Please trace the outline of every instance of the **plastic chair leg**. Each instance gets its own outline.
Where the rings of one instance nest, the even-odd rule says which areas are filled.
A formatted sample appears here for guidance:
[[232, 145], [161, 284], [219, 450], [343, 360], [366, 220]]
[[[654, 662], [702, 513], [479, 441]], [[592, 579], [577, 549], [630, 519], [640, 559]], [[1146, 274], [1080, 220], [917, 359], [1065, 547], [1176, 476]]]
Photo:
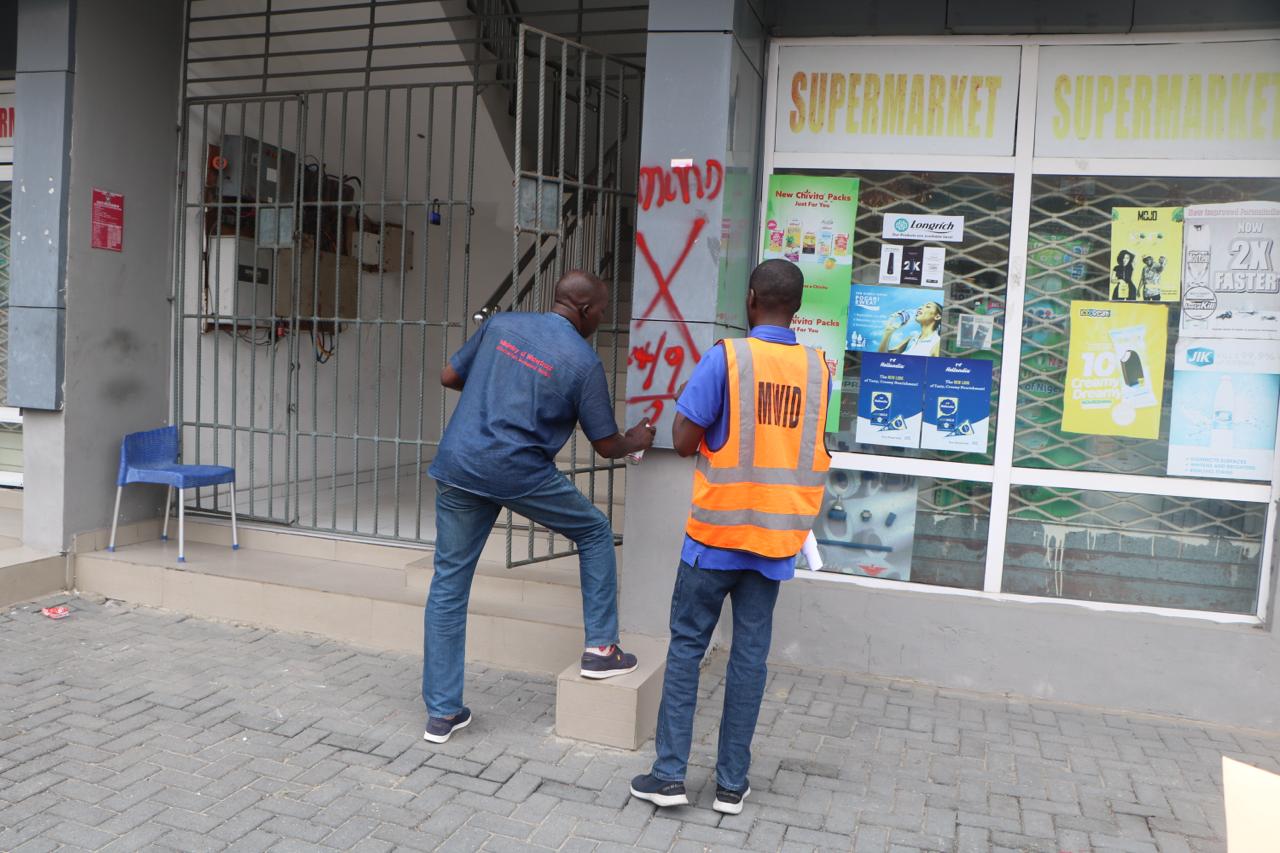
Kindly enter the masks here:
[[166, 493], [166, 502], [164, 511], [161, 541], [168, 541], [168, 532], [169, 518], [173, 493], [173, 487], [168, 485]]
[[116, 539], [117, 527], [123, 486], [118, 486], [114, 507], [111, 534], [108, 549], [109, 552], [114, 552]]
[[232, 540], [232, 550], [238, 550], [238, 538], [237, 523], [236, 502], [235, 485], [233, 481], [230, 487], [231, 530]]
[[181, 563], [185, 562], [185, 501], [179, 491], [178, 500], [178, 511], [179, 545], [178, 562]]

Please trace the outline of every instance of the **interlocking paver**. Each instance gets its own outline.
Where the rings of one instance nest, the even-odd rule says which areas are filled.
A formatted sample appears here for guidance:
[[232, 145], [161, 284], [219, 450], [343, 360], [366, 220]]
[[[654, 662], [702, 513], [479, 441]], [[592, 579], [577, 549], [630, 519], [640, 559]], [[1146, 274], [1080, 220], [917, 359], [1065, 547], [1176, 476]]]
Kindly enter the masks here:
[[1220, 770], [1222, 754], [1280, 770], [1280, 736], [1115, 712], [935, 689], [917, 684], [785, 667], [772, 668], [755, 742], [751, 797], [739, 817], [713, 813], [716, 720], [724, 695], [724, 658], [716, 655], [703, 673], [688, 784], [692, 807], [660, 811], [628, 797], [628, 779], [648, 767], [652, 746], [634, 754], [560, 740], [553, 735], [554, 681], [540, 676], [469, 665], [467, 696], [478, 723], [449, 743], [435, 748], [420, 741], [419, 661], [413, 656], [371, 652], [321, 638], [198, 620], [159, 610], [71, 597], [73, 618], [53, 623], [37, 615], [39, 605], [0, 610], [0, 850], [185, 850], [549, 850], [771, 850], [945, 851], [1042, 850], [1218, 851], [1225, 849]]

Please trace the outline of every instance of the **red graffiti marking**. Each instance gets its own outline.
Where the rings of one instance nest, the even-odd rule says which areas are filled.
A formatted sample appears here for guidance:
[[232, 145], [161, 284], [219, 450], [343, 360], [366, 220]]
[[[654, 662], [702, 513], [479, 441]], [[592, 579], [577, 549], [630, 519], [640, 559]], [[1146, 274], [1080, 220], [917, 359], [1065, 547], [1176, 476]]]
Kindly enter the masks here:
[[680, 166], [668, 168], [660, 166], [642, 167], [640, 171], [638, 198], [642, 210], [649, 210], [652, 204], [658, 207], [678, 199], [684, 204], [689, 204], [693, 198], [713, 200], [721, 193], [724, 180], [724, 167], [718, 159], [707, 159], [702, 169], [696, 165]]

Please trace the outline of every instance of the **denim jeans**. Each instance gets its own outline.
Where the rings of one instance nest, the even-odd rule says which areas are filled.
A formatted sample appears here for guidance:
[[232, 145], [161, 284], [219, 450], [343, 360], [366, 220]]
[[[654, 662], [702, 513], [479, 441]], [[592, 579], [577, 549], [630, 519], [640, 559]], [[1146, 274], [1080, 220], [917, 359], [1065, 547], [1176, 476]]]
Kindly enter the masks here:
[[725, 595], [732, 601], [733, 633], [720, 728], [716, 770], [717, 784], [735, 791], [747, 786], [751, 743], [763, 695], [767, 673], [766, 660], [771, 642], [772, 618], [780, 584], [753, 570], [699, 569], [681, 561], [672, 597], [669, 646], [656, 734], [656, 758], [651, 773], [662, 781], [685, 781], [692, 736], [700, 664], [720, 616]]
[[424, 615], [424, 653], [422, 695], [431, 717], [449, 717], [462, 709], [467, 608], [477, 561], [502, 507], [508, 508], [574, 541], [579, 551], [580, 571], [586, 646], [606, 646], [618, 642], [617, 587], [615, 551], [612, 529], [606, 516], [575, 488], [565, 476], [557, 472], [533, 493], [517, 499], [500, 501], [437, 482], [434, 570]]

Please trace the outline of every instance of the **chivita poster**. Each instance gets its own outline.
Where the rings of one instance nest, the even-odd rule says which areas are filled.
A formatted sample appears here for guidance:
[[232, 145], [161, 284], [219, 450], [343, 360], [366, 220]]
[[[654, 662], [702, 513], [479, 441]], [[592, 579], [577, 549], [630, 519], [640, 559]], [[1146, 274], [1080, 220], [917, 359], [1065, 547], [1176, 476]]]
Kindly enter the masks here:
[[1067, 432], [1152, 439], [1158, 438], [1164, 378], [1168, 314], [1167, 306], [1072, 300], [1070, 310], [1070, 335], [1066, 383], [1064, 394], [1062, 429]]
[[1144, 208], [1119, 207], [1112, 209], [1111, 236], [1111, 267], [1109, 291], [1110, 299], [1118, 301], [1177, 302], [1181, 294], [1181, 260], [1183, 229], [1183, 209], [1179, 207]]
[[1218, 479], [1269, 480], [1272, 473], [1280, 382], [1280, 345], [1268, 340], [1229, 340], [1180, 338], [1175, 351], [1172, 409], [1167, 473], [1174, 476], [1207, 477]]
[[805, 282], [802, 306], [792, 323], [800, 344], [819, 348], [824, 352], [834, 380], [828, 413], [827, 431], [838, 430], [844, 345], [853, 258], [852, 249], [859, 183], [857, 179], [795, 175], [771, 175], [763, 235], [762, 258], [767, 259], [782, 258], [797, 264], [803, 273]]
[[1275, 247], [1280, 234], [1280, 202], [1243, 202], [1188, 207], [1185, 211], [1183, 290], [1180, 333], [1191, 337], [1280, 339], [1280, 254]]

